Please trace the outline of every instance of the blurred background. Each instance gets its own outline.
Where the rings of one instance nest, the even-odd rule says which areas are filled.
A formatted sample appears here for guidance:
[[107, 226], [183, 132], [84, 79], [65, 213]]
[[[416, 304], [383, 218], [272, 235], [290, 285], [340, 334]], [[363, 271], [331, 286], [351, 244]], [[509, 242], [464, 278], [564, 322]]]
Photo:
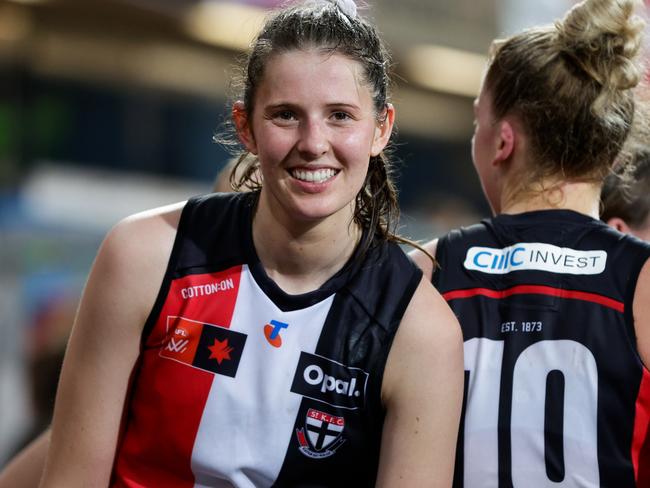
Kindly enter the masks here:
[[[28, 439], [48, 424], [63, 350], [83, 283], [104, 233], [119, 219], [134, 212], [208, 192], [230, 155], [212, 139], [227, 116], [226, 109], [232, 68], [263, 20], [266, 10], [281, 3], [273, 0], [228, 1], [186, 0], [0, 0], [0, 466]], [[573, 0], [371, 0], [360, 6], [362, 14], [376, 22], [390, 47], [397, 65], [393, 101], [397, 109], [396, 157], [404, 233], [416, 239], [430, 238], [489, 214], [471, 164], [472, 102], [477, 93], [490, 40], [535, 24], [548, 23], [571, 7]]]

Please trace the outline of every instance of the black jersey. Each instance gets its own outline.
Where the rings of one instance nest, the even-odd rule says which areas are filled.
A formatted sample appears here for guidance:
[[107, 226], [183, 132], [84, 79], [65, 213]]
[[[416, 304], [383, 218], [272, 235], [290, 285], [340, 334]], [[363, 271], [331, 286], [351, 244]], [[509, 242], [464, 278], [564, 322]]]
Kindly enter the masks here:
[[124, 434], [118, 449], [113, 485], [139, 487], [237, 486], [242, 487], [293, 486], [373, 486], [376, 478], [384, 411], [379, 397], [386, 360], [394, 335], [422, 275], [395, 244], [378, 243], [363, 256], [355, 255], [346, 266], [316, 291], [300, 295], [287, 295], [266, 275], [255, 252], [250, 231], [256, 194], [245, 194], [218, 194], [190, 200], [183, 210], [172, 254], [160, 293], [144, 330], [142, 351], [125, 414]]
[[650, 486], [650, 445], [647, 426], [650, 413], [650, 376], [637, 354], [632, 315], [632, 300], [639, 272], [650, 255], [650, 246], [632, 237], [622, 235], [601, 222], [578, 213], [562, 210], [548, 210], [515, 215], [502, 215], [448, 234], [438, 242], [437, 255], [440, 265], [432, 281], [458, 316], [464, 334], [466, 397], [460, 431], [455, 486], [476, 487], [622, 487]]

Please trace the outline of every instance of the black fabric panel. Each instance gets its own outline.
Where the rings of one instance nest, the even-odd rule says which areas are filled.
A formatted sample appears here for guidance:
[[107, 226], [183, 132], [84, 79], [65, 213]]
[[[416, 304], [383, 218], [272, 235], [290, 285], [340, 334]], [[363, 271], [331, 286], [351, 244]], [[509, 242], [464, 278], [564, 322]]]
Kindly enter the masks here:
[[564, 421], [564, 407], [565, 385], [564, 376], [560, 370], [553, 370], [547, 375], [546, 387], [544, 435], [545, 441], [544, 451], [547, 476], [552, 481], [558, 483], [563, 481], [565, 476], [565, 468], [563, 443]]
[[[464, 421], [467, 405], [467, 401], [468, 387], [470, 376], [468, 371], [465, 371], [464, 376], [464, 381], [463, 398], [459, 429], [456, 449], [456, 453], [464, 453]], [[457, 455], [455, 460], [453, 484], [452, 485], [453, 488], [462, 488], [464, 484], [464, 455]]]
[[186, 222], [183, 231], [180, 244], [182, 251], [173, 265], [176, 272], [195, 267], [222, 267], [224, 262], [234, 262], [239, 264], [249, 261], [254, 254], [251, 236], [252, 215], [257, 199], [257, 193], [225, 193], [223, 194], [211, 194], [193, 198], [188, 203], [182, 217]]

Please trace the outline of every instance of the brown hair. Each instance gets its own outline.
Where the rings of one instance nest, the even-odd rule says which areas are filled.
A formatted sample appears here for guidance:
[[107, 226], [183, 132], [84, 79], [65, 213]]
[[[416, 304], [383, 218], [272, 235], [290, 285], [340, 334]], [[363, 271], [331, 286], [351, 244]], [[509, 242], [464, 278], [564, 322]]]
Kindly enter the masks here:
[[[362, 67], [365, 85], [370, 89], [378, 122], [384, 117], [389, 97], [390, 79], [389, 73], [390, 56], [376, 30], [372, 25], [350, 10], [349, 6], [355, 7], [352, 0], [342, 0], [338, 2], [318, 1], [282, 9], [269, 18], [254, 42], [245, 62], [240, 81], [240, 92], [237, 98], [244, 101], [245, 108], [250, 116], [255, 109], [254, 103], [256, 91], [263, 79], [266, 65], [273, 55], [293, 50], [315, 48], [329, 54], [339, 53], [359, 63]], [[418, 246], [396, 234], [399, 212], [396, 188], [392, 179], [392, 165], [385, 151], [370, 159], [368, 172], [363, 186], [357, 195], [354, 216], [354, 222], [367, 231], [360, 245], [363, 254], [376, 239], [403, 242]], [[262, 185], [258, 169], [260, 161], [243, 151], [231, 173], [231, 184], [234, 190], [260, 190]]]
[[629, 133], [635, 113], [633, 89], [640, 81], [640, 71], [634, 60], [640, 48], [643, 21], [633, 13], [637, 0], [585, 0], [571, 9], [563, 19], [552, 26], [531, 29], [504, 40], [494, 41], [484, 85], [492, 97], [493, 110], [497, 119], [513, 114], [521, 121], [530, 140], [532, 164], [528, 169], [531, 181], [551, 176], [600, 181], [606, 176]]
[[601, 218], [604, 222], [615, 217], [621, 218], [629, 226], [634, 229], [639, 229], [645, 226], [650, 216], [650, 147], [645, 145], [632, 150], [633, 158], [630, 169], [623, 168], [609, 175], [605, 180], [601, 195], [602, 207]]

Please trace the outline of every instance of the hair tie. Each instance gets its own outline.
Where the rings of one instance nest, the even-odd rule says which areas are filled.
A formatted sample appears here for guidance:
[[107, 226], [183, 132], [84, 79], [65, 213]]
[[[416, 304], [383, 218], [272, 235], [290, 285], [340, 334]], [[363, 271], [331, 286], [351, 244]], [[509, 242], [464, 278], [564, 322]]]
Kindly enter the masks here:
[[347, 16], [353, 19], [357, 17], [357, 8], [356, 3], [352, 0], [327, 0], [333, 4]]

